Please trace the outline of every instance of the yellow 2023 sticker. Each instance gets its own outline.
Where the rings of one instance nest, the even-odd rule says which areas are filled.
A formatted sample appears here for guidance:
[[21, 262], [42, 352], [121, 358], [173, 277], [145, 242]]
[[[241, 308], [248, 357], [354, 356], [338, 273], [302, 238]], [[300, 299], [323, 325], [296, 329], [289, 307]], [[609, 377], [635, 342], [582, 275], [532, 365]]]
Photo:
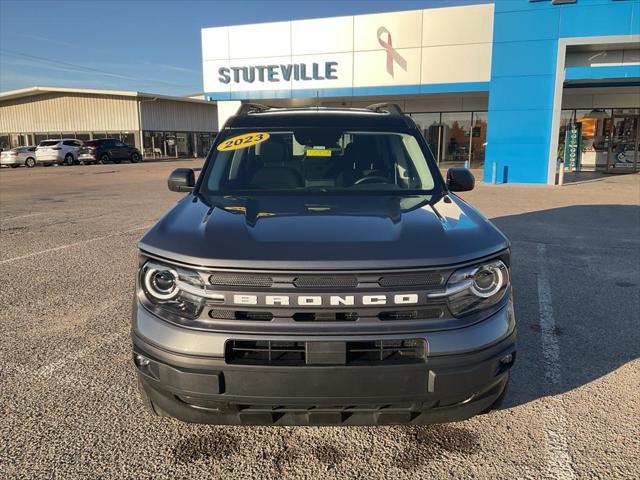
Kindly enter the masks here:
[[217, 150], [224, 151], [235, 150], [245, 148], [264, 142], [269, 138], [269, 134], [265, 132], [257, 132], [255, 133], [249, 133], [233, 137], [223, 141], [217, 146]]

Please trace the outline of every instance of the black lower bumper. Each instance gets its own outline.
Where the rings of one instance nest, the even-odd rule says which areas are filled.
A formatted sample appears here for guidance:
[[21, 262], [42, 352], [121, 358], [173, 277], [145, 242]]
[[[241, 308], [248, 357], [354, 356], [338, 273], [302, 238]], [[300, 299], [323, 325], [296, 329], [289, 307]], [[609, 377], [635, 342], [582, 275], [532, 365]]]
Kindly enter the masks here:
[[502, 341], [481, 351], [457, 355], [430, 357], [424, 363], [381, 366], [300, 366], [286, 367], [231, 365], [220, 359], [179, 355], [156, 348], [134, 335], [134, 356], [143, 355], [145, 362], [135, 362], [143, 388], [156, 409], [185, 422], [219, 424], [274, 425], [350, 425], [439, 423], [464, 420], [487, 410], [500, 396], [506, 386], [509, 371], [515, 358], [515, 332]]

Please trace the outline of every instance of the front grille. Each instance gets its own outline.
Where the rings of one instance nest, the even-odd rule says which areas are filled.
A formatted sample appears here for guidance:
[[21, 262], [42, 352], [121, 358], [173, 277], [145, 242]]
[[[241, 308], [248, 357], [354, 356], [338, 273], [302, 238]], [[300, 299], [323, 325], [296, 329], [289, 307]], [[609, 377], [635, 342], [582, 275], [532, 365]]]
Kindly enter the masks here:
[[386, 275], [381, 277], [378, 282], [381, 287], [406, 287], [429, 286], [434, 286], [441, 285], [443, 281], [443, 275], [439, 272], [420, 272], [422, 273], [410, 274], [400, 274]]
[[273, 341], [269, 340], [259, 341], [231, 340], [226, 343], [225, 359], [227, 363], [235, 364], [254, 365], [277, 365], [284, 366], [305, 364], [305, 352], [306, 354], [305, 342], [293, 341]]
[[347, 342], [347, 362], [351, 364], [361, 364], [365, 365], [374, 364], [399, 364], [423, 362], [425, 357], [425, 341], [417, 339], [410, 339], [408, 340], [386, 340]]
[[[387, 365], [421, 363], [425, 361], [426, 348], [424, 340], [417, 339], [354, 341], [344, 342], [325, 342], [332, 345], [332, 358], [343, 358], [343, 361], [333, 363], [324, 361], [317, 363], [310, 362], [309, 358], [318, 358], [308, 355], [309, 345], [315, 342], [293, 341], [247, 340], [231, 340], [226, 343], [225, 354], [225, 361], [230, 364], [249, 365], [293, 366], [318, 365]], [[340, 349], [344, 349], [344, 355], [339, 355]]]
[[324, 312], [299, 312], [294, 314], [293, 317], [294, 321], [303, 322], [333, 322], [354, 321], [358, 320], [359, 316], [356, 312], [333, 312], [328, 311]]
[[273, 283], [272, 277], [268, 275], [247, 274], [215, 273], [209, 276], [209, 281], [211, 285], [222, 286], [229, 286], [236, 287], [234, 286], [255, 287], [271, 287]]
[[213, 319], [222, 320], [239, 320], [262, 321], [271, 321], [274, 316], [271, 312], [253, 311], [241, 311], [218, 309], [211, 309], [209, 312], [209, 317]]
[[419, 320], [438, 319], [442, 317], [444, 313], [442, 308], [438, 307], [434, 307], [432, 308], [428, 308], [416, 310], [390, 311], [382, 312], [378, 314], [378, 318], [383, 321], [394, 320]]
[[354, 288], [358, 286], [358, 278], [354, 276], [338, 276], [325, 275], [321, 276], [301, 276], [296, 278], [293, 283], [297, 288]]

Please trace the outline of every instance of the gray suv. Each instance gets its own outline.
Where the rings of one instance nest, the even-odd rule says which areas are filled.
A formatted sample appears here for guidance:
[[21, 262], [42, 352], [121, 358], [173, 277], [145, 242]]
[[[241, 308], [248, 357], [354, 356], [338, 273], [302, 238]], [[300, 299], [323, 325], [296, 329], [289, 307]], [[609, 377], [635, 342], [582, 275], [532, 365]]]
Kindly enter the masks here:
[[444, 181], [418, 128], [396, 105], [376, 104], [364, 109], [279, 109], [245, 103], [220, 132], [196, 182], [193, 169], [176, 169], [167, 180], [171, 191], [187, 193], [139, 242], [139, 265], [132, 323], [133, 357], [142, 399], [151, 413], [197, 423], [259, 425], [351, 425], [436, 423], [463, 420], [496, 407], [504, 397], [515, 356], [516, 329], [510, 280], [510, 243], [496, 227], [453, 192], [473, 189], [475, 179], [467, 169], [451, 168]]

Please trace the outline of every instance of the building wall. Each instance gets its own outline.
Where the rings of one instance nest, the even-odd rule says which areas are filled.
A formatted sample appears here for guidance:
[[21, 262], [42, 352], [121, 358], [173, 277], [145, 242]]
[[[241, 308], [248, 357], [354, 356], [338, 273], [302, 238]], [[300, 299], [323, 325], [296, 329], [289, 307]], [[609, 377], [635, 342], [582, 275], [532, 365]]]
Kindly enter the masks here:
[[565, 88], [563, 93], [562, 104], [562, 109], [570, 109], [575, 108], [579, 109], [594, 108], [640, 108], [640, 89], [637, 87], [610, 87], [609, 89], [603, 88], [575, 88], [571, 89]]
[[640, 0], [623, 1], [601, 0], [564, 5], [556, 5], [549, 2], [530, 2], [526, 0], [495, 0], [495, 8], [491, 78], [489, 93], [489, 114], [484, 181], [491, 181], [494, 164], [498, 182], [554, 183], [557, 140], [557, 130], [553, 129], [554, 119], [559, 119], [561, 100], [556, 98], [555, 92], [564, 77], [564, 57], [558, 62], [559, 43], [565, 38], [627, 36], [640, 33]]
[[209, 28], [202, 29], [203, 78], [205, 97], [220, 100], [264, 99], [302, 97], [360, 96], [480, 91], [484, 90], [490, 77], [493, 23], [493, 4], [484, 2], [472, 5], [362, 15]]
[[0, 102], [0, 132], [10, 133], [31, 132], [73, 132], [138, 130], [138, 124], [136, 102], [135, 98], [114, 96], [60, 93], [48, 93], [40, 95], [4, 101]]
[[193, 103], [159, 99], [154, 101], [148, 100], [144, 100], [140, 103], [142, 130], [147, 131], [172, 131], [215, 132], [218, 130], [217, 111], [215, 104]]

